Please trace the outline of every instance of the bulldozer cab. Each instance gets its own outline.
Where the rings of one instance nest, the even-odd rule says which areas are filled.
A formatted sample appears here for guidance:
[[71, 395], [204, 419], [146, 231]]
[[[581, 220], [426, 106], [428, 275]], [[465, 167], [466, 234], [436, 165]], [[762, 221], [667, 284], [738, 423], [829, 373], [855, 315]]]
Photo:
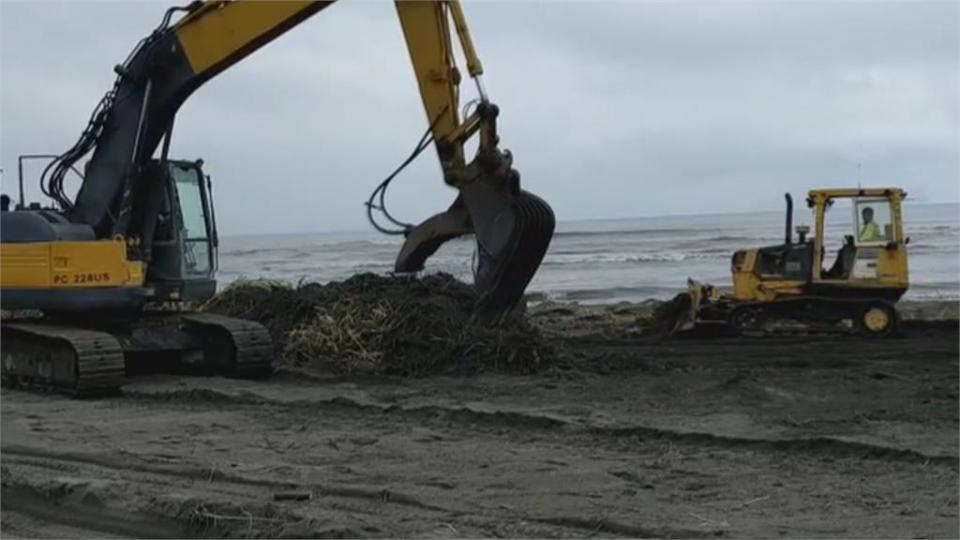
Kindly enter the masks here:
[[896, 188], [876, 189], [814, 190], [809, 192], [808, 205], [813, 209], [815, 228], [813, 252], [814, 256], [812, 282], [828, 286], [841, 286], [845, 288], [871, 288], [881, 293], [889, 288], [892, 297], [907, 289], [907, 238], [903, 235], [901, 203], [906, 193]]

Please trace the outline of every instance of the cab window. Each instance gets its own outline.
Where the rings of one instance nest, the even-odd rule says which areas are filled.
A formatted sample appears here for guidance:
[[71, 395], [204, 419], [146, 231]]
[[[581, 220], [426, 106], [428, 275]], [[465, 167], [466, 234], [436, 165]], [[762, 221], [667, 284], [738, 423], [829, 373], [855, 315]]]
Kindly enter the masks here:
[[204, 201], [201, 191], [201, 176], [197, 171], [191, 168], [181, 168], [174, 165], [171, 169], [174, 176], [176, 191], [180, 204], [180, 225], [183, 237], [183, 259], [184, 268], [188, 274], [207, 274], [211, 269], [211, 256], [208, 243], [208, 231]]

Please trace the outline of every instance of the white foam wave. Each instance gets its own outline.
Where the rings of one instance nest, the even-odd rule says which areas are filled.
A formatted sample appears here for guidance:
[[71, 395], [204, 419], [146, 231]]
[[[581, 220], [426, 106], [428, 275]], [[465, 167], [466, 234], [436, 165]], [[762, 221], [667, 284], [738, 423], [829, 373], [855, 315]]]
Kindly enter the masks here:
[[548, 255], [544, 262], [545, 265], [597, 264], [638, 263], [669, 263], [693, 260], [706, 260], [725, 259], [729, 258], [729, 253], [710, 252], [706, 253], [669, 251], [660, 252], [625, 254], [606, 254], [608, 253]]

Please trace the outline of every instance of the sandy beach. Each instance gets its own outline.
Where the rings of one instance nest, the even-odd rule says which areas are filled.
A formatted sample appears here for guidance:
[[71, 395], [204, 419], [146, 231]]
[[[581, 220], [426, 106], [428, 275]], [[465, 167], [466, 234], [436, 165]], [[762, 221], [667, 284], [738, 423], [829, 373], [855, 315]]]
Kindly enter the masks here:
[[134, 377], [119, 397], [86, 401], [7, 390], [2, 393], [2, 533], [7, 537], [189, 536], [194, 537], [753, 537], [957, 537], [958, 345], [956, 302], [904, 304], [904, 337], [882, 340], [838, 336], [649, 341], [635, 336], [632, 321], [653, 303], [590, 306], [545, 303], [530, 308], [528, 316], [562, 352], [557, 364], [539, 375], [483, 374], [413, 378], [334, 376], [286, 368], [267, 382], [161, 375]]

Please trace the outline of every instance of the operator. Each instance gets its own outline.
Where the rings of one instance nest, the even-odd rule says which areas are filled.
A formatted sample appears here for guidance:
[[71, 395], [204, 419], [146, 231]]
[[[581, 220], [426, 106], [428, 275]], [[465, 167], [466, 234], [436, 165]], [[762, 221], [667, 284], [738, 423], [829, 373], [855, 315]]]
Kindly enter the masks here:
[[863, 225], [858, 239], [862, 242], [870, 242], [883, 240], [883, 236], [877, 223], [873, 221], [874, 212], [872, 208], [868, 206], [862, 210], [862, 217]]
[[6, 212], [9, 211], [10, 204], [12, 199], [6, 194], [2, 194], [0, 197], [0, 211]]

